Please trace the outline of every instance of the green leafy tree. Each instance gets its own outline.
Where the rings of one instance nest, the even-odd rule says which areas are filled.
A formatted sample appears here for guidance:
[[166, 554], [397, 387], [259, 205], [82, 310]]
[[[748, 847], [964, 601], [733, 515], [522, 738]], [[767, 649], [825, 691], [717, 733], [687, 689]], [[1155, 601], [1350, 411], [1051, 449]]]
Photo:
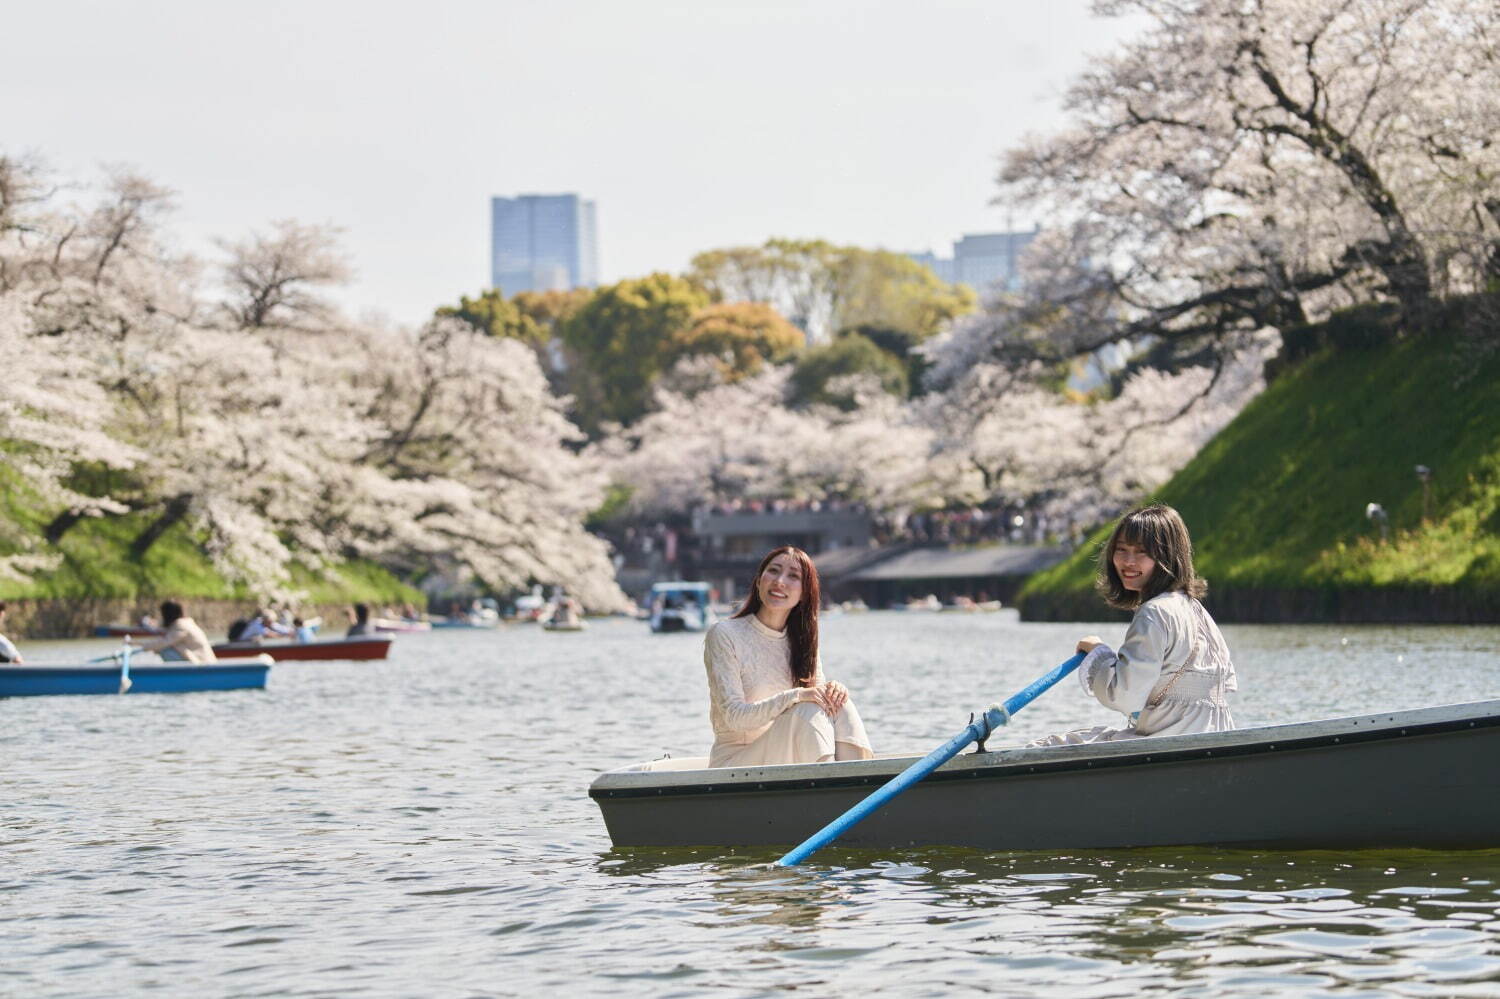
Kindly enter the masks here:
[[836, 282], [841, 291], [836, 317], [837, 329], [865, 326], [877, 327], [908, 334], [920, 340], [932, 336], [955, 317], [976, 311], [977, 295], [968, 285], [945, 283], [929, 268], [902, 254], [881, 250], [868, 250], [850, 247], [841, 251]]
[[914, 349], [924, 341], [922, 337], [909, 331], [872, 325], [862, 325], [839, 332], [841, 337], [860, 335], [871, 341], [878, 347], [900, 361], [906, 371], [909, 391], [913, 394], [921, 394], [924, 376], [931, 364], [922, 353]]
[[647, 411], [652, 383], [673, 358], [674, 346], [697, 312], [709, 303], [706, 292], [683, 278], [658, 272], [644, 278], [626, 280], [601, 289], [559, 325], [560, 337], [579, 365], [575, 385], [575, 416], [581, 426], [592, 433], [606, 420], [628, 425]]
[[903, 330], [922, 338], [930, 337], [952, 318], [974, 311], [977, 299], [971, 288], [943, 283], [930, 269], [899, 253], [833, 245], [823, 241], [772, 240], [760, 247], [739, 247], [707, 251], [693, 258], [689, 277], [720, 302], [763, 302], [773, 306], [806, 333], [813, 343], [828, 339], [836, 331], [862, 324]]
[[557, 334], [558, 325], [579, 309], [594, 294], [590, 289], [554, 290], [539, 292], [520, 292], [507, 300], [500, 288], [490, 288], [473, 298], [461, 297], [459, 305], [439, 307], [434, 313], [439, 317], [453, 317], [463, 320], [477, 330], [498, 338], [518, 339], [532, 348], [554, 394], [565, 397], [576, 397], [578, 365]]
[[477, 330], [498, 338], [513, 338], [534, 345], [546, 340], [547, 332], [525, 313], [498, 288], [491, 288], [483, 291], [476, 297], [461, 296], [459, 306], [440, 306], [434, 313], [440, 317], [453, 317], [463, 320]]
[[548, 340], [556, 337], [558, 325], [572, 315], [594, 295], [593, 289], [576, 288], [571, 290], [525, 291], [513, 295], [512, 302], [524, 317], [545, 333]]
[[766, 363], [776, 364], [790, 360], [805, 344], [805, 335], [770, 306], [762, 303], [733, 303], [707, 306], [694, 315], [692, 322], [676, 336], [671, 353], [673, 362], [682, 357], [707, 355], [714, 357], [725, 381], [731, 381], [759, 372]]
[[801, 404], [826, 404], [851, 412], [858, 404], [850, 376], [872, 376], [886, 393], [900, 397], [907, 395], [909, 387], [907, 371], [901, 360], [889, 352], [880, 348], [869, 337], [856, 333], [848, 333], [827, 344], [809, 348], [799, 356], [791, 377], [794, 400]]

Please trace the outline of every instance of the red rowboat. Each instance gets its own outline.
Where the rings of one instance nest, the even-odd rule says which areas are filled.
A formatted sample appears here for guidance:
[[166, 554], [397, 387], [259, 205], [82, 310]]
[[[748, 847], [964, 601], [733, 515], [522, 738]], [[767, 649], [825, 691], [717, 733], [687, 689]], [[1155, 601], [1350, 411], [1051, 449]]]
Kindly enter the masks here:
[[213, 645], [214, 654], [220, 659], [253, 656], [266, 653], [278, 661], [289, 660], [371, 660], [387, 658], [393, 639], [388, 635], [365, 635], [352, 638], [321, 640], [304, 643], [288, 642], [236, 642]]
[[139, 626], [111, 626], [101, 625], [96, 627], [94, 633], [96, 637], [154, 637], [163, 634], [162, 629]]

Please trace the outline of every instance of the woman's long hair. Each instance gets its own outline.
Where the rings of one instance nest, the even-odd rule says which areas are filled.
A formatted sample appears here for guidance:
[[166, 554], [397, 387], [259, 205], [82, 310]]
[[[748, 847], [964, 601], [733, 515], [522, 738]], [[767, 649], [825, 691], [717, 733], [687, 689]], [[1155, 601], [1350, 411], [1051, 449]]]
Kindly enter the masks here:
[[[1180, 590], [1195, 598], [1202, 598], [1208, 589], [1206, 581], [1197, 576], [1194, 568], [1192, 544], [1186, 524], [1174, 508], [1159, 503], [1128, 512], [1118, 523], [1101, 553], [1096, 579], [1096, 588], [1110, 606], [1122, 609], [1135, 609], [1154, 597], [1170, 590]], [[1155, 563], [1155, 568], [1145, 587], [1139, 593], [1126, 589], [1114, 565], [1115, 549], [1122, 543], [1140, 546]]]
[[748, 596], [743, 605], [733, 616], [737, 618], [755, 614], [763, 604], [759, 594], [759, 580], [772, 560], [780, 555], [789, 554], [797, 559], [802, 573], [802, 594], [799, 603], [791, 610], [786, 627], [790, 650], [791, 669], [798, 686], [812, 686], [816, 674], [818, 658], [818, 612], [821, 600], [819, 578], [813, 560], [801, 549], [788, 545], [774, 548], [763, 558], [751, 582]]

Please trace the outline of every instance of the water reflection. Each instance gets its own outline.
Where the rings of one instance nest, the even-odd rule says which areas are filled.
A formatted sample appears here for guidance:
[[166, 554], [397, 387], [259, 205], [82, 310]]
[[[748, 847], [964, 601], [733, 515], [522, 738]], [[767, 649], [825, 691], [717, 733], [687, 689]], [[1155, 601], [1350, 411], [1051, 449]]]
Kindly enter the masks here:
[[870, 962], [904, 964], [893, 927], [919, 923], [951, 935], [948, 956], [995, 962], [1045, 994], [1060, 981], [1104, 995], [1136, 993], [1169, 983], [1227, 994], [1311, 993], [1424, 981], [1444, 994], [1462, 994], [1500, 976], [1496, 939], [1500, 924], [1500, 850], [1449, 853], [1406, 851], [1358, 853], [1159, 849], [1092, 854], [1002, 853], [940, 849], [901, 852], [829, 849], [817, 865], [790, 871], [772, 867], [776, 852], [724, 857], [705, 850], [636, 850], [600, 853], [596, 869], [606, 876], [664, 888], [693, 886], [711, 906], [699, 927], [758, 926], [768, 931], [737, 943], [736, 948], [765, 954], [834, 955]]

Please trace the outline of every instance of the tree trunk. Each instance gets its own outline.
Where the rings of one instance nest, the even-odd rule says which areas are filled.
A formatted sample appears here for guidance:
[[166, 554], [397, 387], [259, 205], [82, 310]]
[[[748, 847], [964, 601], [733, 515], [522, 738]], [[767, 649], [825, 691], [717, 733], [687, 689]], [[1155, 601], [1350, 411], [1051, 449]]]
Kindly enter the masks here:
[[1356, 194], [1378, 219], [1386, 238], [1380, 242], [1368, 241], [1350, 248], [1346, 255], [1362, 259], [1385, 277], [1391, 293], [1409, 315], [1420, 316], [1426, 312], [1432, 295], [1431, 276], [1426, 251], [1411, 229], [1400, 205], [1368, 154], [1316, 107], [1316, 103], [1301, 104], [1290, 95], [1257, 40], [1242, 43], [1242, 50], [1250, 55], [1254, 69], [1280, 109], [1300, 122], [1300, 126], [1273, 123], [1258, 130], [1271, 134], [1280, 134], [1300, 141], [1312, 152], [1339, 170]]
[[[1500, 291], [1500, 238], [1491, 241], [1483, 272], [1483, 284], [1486, 290], [1493, 291]], [[1500, 198], [1489, 198], [1484, 203], [1485, 208], [1497, 225], [1500, 225]]]
[[59, 542], [63, 535], [85, 517], [85, 513], [81, 510], [74, 508], [59, 513], [45, 528], [44, 535], [48, 543], [55, 545]]
[[163, 534], [187, 515], [191, 506], [192, 494], [180, 494], [168, 501], [160, 514], [131, 544], [131, 556], [136, 559], [142, 558]]

